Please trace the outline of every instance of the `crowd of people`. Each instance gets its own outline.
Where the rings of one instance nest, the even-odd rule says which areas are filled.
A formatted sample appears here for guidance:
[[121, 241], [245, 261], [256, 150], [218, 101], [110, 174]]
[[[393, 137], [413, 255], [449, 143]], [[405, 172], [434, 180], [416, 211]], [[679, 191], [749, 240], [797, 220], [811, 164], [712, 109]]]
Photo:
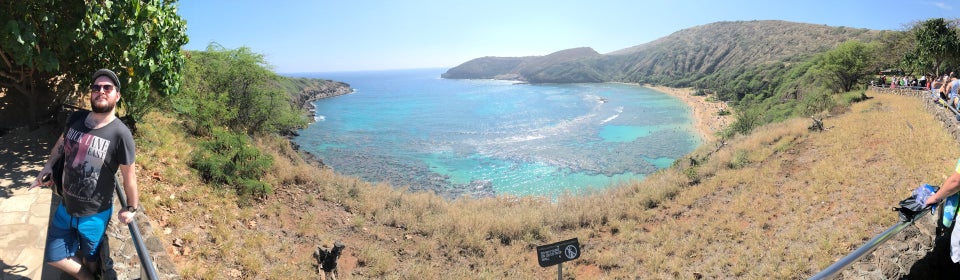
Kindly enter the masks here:
[[881, 73], [878, 79], [871, 81], [871, 86], [895, 88], [908, 88], [918, 90], [929, 90], [934, 101], [946, 105], [948, 105], [956, 111], [960, 110], [960, 94], [957, 93], [960, 88], [960, 79], [959, 81], [955, 72], [949, 72], [951, 73], [938, 76], [933, 74], [924, 75], [918, 78], [916, 76], [902, 75], [888, 77]]
[[[871, 81], [871, 85], [875, 86], [895, 88], [909, 87], [914, 88], [928, 88], [928, 75], [924, 75], [919, 78], [915, 76], [907, 76], [907, 75], [888, 77], [881, 73], [879, 80]], [[930, 77], [934, 77], [931, 73]]]
[[957, 109], [960, 107], [960, 95], [958, 95], [958, 89], [960, 89], [960, 80], [958, 80], [957, 76], [954, 72], [950, 72], [950, 74], [940, 77], [932, 83], [930, 88], [932, 97], [940, 99], [937, 102], [947, 102], [952, 108]]

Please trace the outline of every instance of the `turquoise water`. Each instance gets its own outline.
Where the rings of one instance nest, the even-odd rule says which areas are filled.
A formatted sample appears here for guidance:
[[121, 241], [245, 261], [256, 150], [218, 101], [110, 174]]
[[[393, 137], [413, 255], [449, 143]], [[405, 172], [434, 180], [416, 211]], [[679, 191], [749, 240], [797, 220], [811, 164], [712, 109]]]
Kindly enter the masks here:
[[294, 76], [322, 78], [349, 83], [356, 93], [316, 101], [316, 122], [300, 132], [294, 140], [305, 150], [316, 155], [337, 172], [375, 182], [383, 181], [417, 190], [431, 190], [451, 197], [479, 192], [501, 194], [554, 196], [564, 192], [576, 192], [642, 179], [648, 174], [671, 165], [674, 160], [692, 151], [702, 141], [693, 129], [690, 110], [679, 99], [642, 87], [624, 84], [550, 84], [536, 85], [490, 80], [448, 80], [438, 78], [446, 69], [423, 69], [390, 71], [298, 74]]

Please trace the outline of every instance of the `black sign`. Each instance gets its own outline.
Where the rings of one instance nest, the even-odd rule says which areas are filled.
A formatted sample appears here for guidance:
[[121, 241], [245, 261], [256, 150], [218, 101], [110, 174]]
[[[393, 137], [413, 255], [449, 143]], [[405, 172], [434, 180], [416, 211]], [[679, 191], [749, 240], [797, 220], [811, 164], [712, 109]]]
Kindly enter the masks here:
[[580, 247], [577, 238], [567, 240], [547, 245], [539, 246], [537, 248], [538, 260], [540, 267], [546, 267], [554, 265], [579, 258], [580, 254]]

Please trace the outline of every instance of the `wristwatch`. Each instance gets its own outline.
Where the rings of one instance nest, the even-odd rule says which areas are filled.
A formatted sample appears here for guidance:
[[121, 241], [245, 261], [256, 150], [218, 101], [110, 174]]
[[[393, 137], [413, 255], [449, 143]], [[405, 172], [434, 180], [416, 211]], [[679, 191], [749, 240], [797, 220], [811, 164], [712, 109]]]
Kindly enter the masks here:
[[131, 213], [135, 213], [139, 210], [135, 207], [131, 206], [127, 206], [123, 209], [126, 210], [126, 211]]

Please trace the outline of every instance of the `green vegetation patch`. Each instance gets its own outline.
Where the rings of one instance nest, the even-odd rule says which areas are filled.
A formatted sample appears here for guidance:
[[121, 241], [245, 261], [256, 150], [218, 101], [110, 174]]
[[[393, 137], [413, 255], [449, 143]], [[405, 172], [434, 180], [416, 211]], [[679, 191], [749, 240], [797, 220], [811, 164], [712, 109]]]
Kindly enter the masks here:
[[193, 157], [191, 164], [208, 183], [227, 185], [233, 187], [241, 197], [254, 198], [262, 198], [272, 193], [272, 186], [260, 180], [271, 167], [273, 163], [273, 158], [263, 153], [252, 144], [248, 136], [227, 131], [220, 130], [215, 132], [211, 139], [200, 142], [200, 147]]

